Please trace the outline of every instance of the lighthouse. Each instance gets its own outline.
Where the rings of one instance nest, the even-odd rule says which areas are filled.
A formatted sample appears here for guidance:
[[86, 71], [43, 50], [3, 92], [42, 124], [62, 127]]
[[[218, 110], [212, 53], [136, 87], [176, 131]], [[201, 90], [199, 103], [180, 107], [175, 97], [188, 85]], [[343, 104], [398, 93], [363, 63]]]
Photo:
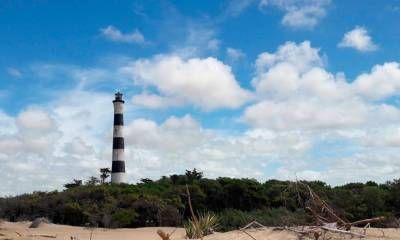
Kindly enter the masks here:
[[111, 183], [118, 184], [125, 182], [125, 170], [124, 151], [123, 122], [123, 108], [124, 100], [122, 99], [123, 93], [117, 92], [113, 101], [114, 109], [114, 113], [113, 136], [113, 141], [112, 160]]

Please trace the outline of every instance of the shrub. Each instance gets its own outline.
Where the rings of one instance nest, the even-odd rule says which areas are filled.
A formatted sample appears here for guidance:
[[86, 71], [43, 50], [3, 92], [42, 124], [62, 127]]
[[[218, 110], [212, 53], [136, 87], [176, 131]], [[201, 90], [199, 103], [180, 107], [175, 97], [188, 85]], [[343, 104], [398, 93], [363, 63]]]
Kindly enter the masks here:
[[182, 217], [178, 209], [174, 206], [170, 205], [166, 205], [161, 208], [160, 207], [159, 220], [159, 225], [162, 226], [177, 226], [181, 225], [182, 221]]
[[71, 225], [81, 226], [85, 223], [87, 222], [88, 218], [87, 214], [85, 213], [83, 208], [77, 203], [76, 202], [74, 203], [67, 203], [64, 208], [64, 214], [63, 212], [64, 218], [64, 223]]
[[247, 212], [239, 210], [233, 209], [229, 209], [222, 211], [219, 215], [219, 221], [220, 225], [219, 229], [223, 231], [228, 231], [240, 228], [251, 222], [255, 220], [264, 225], [269, 226], [292, 225], [306, 225], [310, 221], [307, 214], [302, 210], [292, 212], [284, 208], [274, 208], [270, 209], [266, 209], [249, 211]]
[[130, 209], [121, 209], [112, 215], [112, 226], [115, 227], [129, 227], [133, 224], [135, 220], [138, 215], [134, 210]]

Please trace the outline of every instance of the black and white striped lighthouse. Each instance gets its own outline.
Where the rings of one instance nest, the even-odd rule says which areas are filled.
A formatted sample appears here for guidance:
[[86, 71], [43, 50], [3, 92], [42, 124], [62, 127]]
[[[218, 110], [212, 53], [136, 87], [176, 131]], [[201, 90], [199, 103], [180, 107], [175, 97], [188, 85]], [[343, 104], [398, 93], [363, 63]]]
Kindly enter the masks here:
[[123, 93], [117, 92], [115, 95], [115, 100], [113, 100], [114, 108], [114, 116], [113, 139], [113, 144], [112, 161], [111, 182], [117, 184], [125, 182], [125, 172], [124, 149], [123, 126], [123, 107], [124, 101], [122, 98]]

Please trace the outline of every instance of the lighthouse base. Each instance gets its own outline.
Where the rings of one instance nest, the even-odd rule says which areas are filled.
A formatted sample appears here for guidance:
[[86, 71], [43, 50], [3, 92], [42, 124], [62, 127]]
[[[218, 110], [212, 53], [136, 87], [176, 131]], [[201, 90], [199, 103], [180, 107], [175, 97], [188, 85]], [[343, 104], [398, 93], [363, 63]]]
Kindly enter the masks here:
[[111, 183], [116, 184], [126, 183], [125, 182], [125, 173], [120, 172], [118, 173], [111, 173]]

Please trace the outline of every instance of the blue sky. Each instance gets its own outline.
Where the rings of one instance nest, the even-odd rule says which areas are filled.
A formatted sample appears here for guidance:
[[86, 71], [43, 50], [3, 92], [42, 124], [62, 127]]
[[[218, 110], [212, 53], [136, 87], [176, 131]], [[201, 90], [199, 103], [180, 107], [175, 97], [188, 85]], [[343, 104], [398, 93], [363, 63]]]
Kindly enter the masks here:
[[112, 97], [116, 90], [124, 91], [126, 102], [127, 167], [130, 181], [134, 182], [144, 177], [155, 178], [197, 167], [209, 177], [226, 176], [255, 178], [262, 180], [271, 178], [288, 179], [299, 178], [324, 180], [333, 185], [354, 181], [374, 180], [380, 182], [399, 177], [400, 165], [396, 159], [400, 145], [400, 113], [398, 96], [400, 89], [400, 29], [397, 25], [400, 19], [400, 1], [268, 0], [224, 1], [1, 1], [0, 9], [0, 171], [7, 172], [6, 181], [0, 188], [1, 194], [12, 194], [40, 189], [54, 189], [73, 178], [86, 178], [97, 173], [97, 168], [109, 165], [111, 156]]

